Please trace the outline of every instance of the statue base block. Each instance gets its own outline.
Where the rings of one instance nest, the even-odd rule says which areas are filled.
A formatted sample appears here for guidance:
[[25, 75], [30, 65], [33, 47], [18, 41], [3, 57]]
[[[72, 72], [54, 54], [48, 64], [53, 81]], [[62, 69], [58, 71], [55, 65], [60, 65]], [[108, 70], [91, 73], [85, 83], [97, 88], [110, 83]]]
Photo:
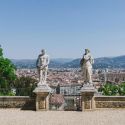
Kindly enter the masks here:
[[49, 97], [51, 90], [51, 88], [46, 84], [42, 84], [40, 85], [33, 91], [36, 95], [36, 111], [45, 111], [49, 110]]
[[80, 91], [81, 92], [82, 100], [82, 111], [90, 110], [94, 110], [95, 108], [94, 94], [94, 93], [98, 92], [97, 91], [93, 85], [91, 84], [84, 84]]
[[81, 93], [86, 92], [95, 92], [93, 93], [97, 92], [97, 91], [93, 85], [94, 84], [92, 84], [86, 83], [88, 84], [84, 84], [80, 91]]
[[47, 85], [49, 84], [38, 84], [38, 87], [33, 91], [34, 93], [45, 92], [49, 92], [50, 93], [51, 92], [51, 88]]

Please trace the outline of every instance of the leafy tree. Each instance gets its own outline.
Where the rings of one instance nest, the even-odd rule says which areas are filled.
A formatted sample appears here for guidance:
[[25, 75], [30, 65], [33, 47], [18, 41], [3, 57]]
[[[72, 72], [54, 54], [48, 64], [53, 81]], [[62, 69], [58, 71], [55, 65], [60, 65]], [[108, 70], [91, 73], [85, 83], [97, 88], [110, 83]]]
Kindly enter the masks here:
[[105, 85], [100, 88], [99, 87], [99, 92], [102, 92], [103, 95], [110, 96], [114, 96], [118, 95], [123, 96], [125, 95], [125, 83], [121, 83], [120, 85], [115, 85], [108, 83], [105, 84]]
[[57, 110], [63, 103], [64, 105], [65, 99], [64, 101], [64, 96], [60, 94], [52, 94], [49, 101], [50, 101], [50, 104], [55, 106]]
[[[12, 95], [10, 94], [11, 92], [11, 88], [13, 87], [15, 79], [16, 79], [15, 70], [16, 69], [14, 65], [12, 63], [8, 58], [4, 58], [3, 55], [3, 50], [4, 49], [0, 48], [0, 95], [9, 95], [7, 94]], [[5, 89], [7, 90], [3, 92], [2, 90]]]
[[16, 79], [15, 83], [16, 95], [17, 96], [34, 96], [33, 91], [35, 88], [37, 84], [36, 85], [37, 81], [37, 80], [30, 77], [26, 77], [22, 76], [22, 77]]
[[114, 96], [118, 94], [118, 86], [108, 83], [107, 83], [99, 89], [100, 93], [101, 91], [103, 95], [112, 96]]
[[[35, 89], [37, 80], [34, 79], [29, 77], [23, 77], [17, 78], [15, 72], [16, 68], [10, 60], [6, 58], [4, 58], [3, 54], [3, 50], [0, 46], [0, 96], [15, 96], [13, 95], [20, 96], [33, 96], [33, 90]], [[15, 90], [15, 92], [14, 94], [12, 90]]]
[[119, 95], [124, 96], [125, 96], [125, 83], [123, 83], [119, 85], [119, 89], [118, 90]]

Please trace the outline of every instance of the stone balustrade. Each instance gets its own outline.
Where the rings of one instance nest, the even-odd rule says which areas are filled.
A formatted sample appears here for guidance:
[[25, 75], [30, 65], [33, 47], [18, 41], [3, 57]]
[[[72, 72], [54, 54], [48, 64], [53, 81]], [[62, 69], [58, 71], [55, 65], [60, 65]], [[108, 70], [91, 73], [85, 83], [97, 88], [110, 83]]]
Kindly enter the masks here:
[[[0, 108], [20, 108], [26, 110], [35, 110], [35, 98], [32, 98], [28, 96], [0, 96]], [[93, 96], [94, 106], [95, 111], [97, 109], [112, 108], [125, 108], [125, 96]], [[85, 106], [88, 107], [91, 105], [88, 103], [85, 104], [89, 106]], [[86, 101], [88, 102], [88, 100]]]
[[0, 96], [0, 108], [15, 108], [28, 109], [26, 110], [31, 109], [35, 109], [35, 98], [31, 98], [28, 96]]

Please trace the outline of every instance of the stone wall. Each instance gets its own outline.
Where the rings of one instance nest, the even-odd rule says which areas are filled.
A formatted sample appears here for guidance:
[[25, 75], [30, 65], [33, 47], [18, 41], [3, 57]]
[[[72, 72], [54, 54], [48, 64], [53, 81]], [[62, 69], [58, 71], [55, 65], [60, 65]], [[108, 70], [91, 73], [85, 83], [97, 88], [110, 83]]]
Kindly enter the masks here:
[[31, 110], [29, 109], [34, 110], [35, 110], [35, 98], [31, 98], [28, 96], [0, 96], [0, 108], [20, 108], [24, 110]]
[[[31, 98], [28, 96], [0, 96], [0, 108], [21, 108], [23, 110], [35, 110], [35, 98]], [[110, 108], [125, 108], [125, 96], [94, 96], [95, 105], [95, 109]]]
[[125, 108], [125, 96], [96, 96], [94, 97], [95, 103], [95, 108]]

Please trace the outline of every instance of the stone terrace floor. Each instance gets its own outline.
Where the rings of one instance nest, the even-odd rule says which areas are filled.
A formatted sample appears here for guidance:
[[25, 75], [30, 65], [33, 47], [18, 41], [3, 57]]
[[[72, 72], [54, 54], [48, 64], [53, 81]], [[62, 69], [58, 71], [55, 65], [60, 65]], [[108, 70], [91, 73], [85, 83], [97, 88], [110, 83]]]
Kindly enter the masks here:
[[0, 109], [0, 125], [125, 125], [125, 109], [121, 109], [111, 110], [113, 109], [107, 110], [100, 110], [83, 112], [79, 112], [57, 111], [38, 112], [32, 111], [24, 111], [17, 109]]

